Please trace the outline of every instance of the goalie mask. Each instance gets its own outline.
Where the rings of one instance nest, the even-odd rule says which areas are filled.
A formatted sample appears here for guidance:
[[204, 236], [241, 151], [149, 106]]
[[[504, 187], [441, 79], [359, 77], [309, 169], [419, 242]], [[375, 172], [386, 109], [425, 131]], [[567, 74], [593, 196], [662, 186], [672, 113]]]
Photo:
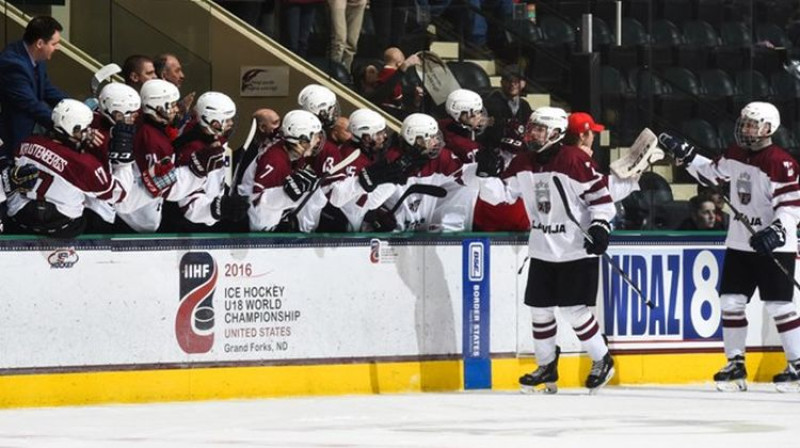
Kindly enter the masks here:
[[324, 144], [325, 136], [319, 119], [313, 114], [304, 110], [293, 110], [286, 114], [281, 125], [281, 133], [285, 141], [295, 148], [302, 158], [318, 154]]
[[222, 93], [213, 91], [202, 94], [198, 99], [195, 108], [195, 112], [199, 125], [209, 134], [218, 137], [228, 137], [233, 130], [234, 120], [237, 111], [236, 106], [230, 97]]
[[51, 115], [54, 129], [58, 138], [64, 142], [70, 144], [79, 150], [85, 147], [91, 139], [90, 126], [93, 120], [93, 114], [90, 108], [78, 100], [70, 99], [63, 99], [55, 106]]
[[527, 124], [525, 140], [527, 148], [537, 152], [541, 152], [563, 139], [568, 125], [568, 115], [563, 109], [552, 107], [541, 107], [532, 112]]
[[388, 140], [387, 136], [385, 119], [378, 113], [369, 109], [358, 109], [351, 114], [349, 118], [349, 130], [352, 135], [352, 139], [360, 149], [372, 155], [382, 150]]
[[118, 83], [111, 83], [103, 87], [98, 96], [99, 109], [102, 115], [108, 119], [112, 123], [123, 122], [129, 124], [133, 124], [141, 108], [141, 100], [139, 95], [136, 90], [126, 84]]
[[769, 103], [763, 102], [751, 102], [743, 108], [735, 124], [734, 135], [736, 141], [739, 146], [751, 150], [757, 150], [762, 149], [771, 144], [771, 136], [776, 132], [780, 125], [780, 116], [779, 112], [775, 106]]
[[458, 124], [477, 133], [482, 132], [486, 127], [488, 115], [484, 107], [481, 97], [476, 93], [470, 90], [464, 89], [457, 89], [449, 94], [446, 99], [445, 108], [448, 115]]
[[298, 96], [298, 105], [307, 111], [317, 116], [324, 128], [331, 128], [340, 116], [340, 107], [335, 95], [329, 88], [316, 84], [312, 84], [305, 87]]
[[144, 113], [149, 116], [157, 122], [163, 124], [169, 124], [173, 123], [178, 113], [178, 102], [180, 98], [180, 94], [178, 88], [173, 84], [167, 81], [159, 79], [153, 79], [144, 83], [141, 89], [140, 94]]
[[402, 124], [401, 131], [401, 136], [404, 143], [409, 147], [413, 148], [421, 154], [431, 159], [437, 158], [444, 144], [443, 137], [439, 129], [438, 124], [434, 118], [428, 115], [419, 113], [414, 113], [405, 118]]

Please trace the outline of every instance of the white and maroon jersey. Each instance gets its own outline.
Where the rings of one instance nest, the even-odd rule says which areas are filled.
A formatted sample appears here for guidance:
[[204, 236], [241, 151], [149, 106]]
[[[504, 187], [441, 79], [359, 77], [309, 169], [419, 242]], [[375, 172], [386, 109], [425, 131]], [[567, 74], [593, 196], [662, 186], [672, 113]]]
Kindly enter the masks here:
[[[528, 231], [530, 227], [530, 221], [522, 197], [511, 203], [502, 202], [495, 204], [491, 204], [479, 197], [479, 188], [476, 190], [471, 230], [485, 232], [508, 231]], [[508, 169], [512, 161], [522, 150], [523, 145], [521, 141], [515, 141], [519, 149], [515, 151], [506, 150], [502, 146], [497, 150], [503, 162], [503, 171]]]
[[[215, 199], [225, 194], [225, 167], [221, 166], [209, 172], [202, 179], [201, 185], [185, 197], [177, 201], [186, 219], [192, 223], [203, 224], [211, 226], [218, 222], [211, 212], [212, 205]], [[176, 167], [188, 167], [191, 163], [191, 155], [196, 152], [207, 148], [214, 142], [215, 138], [201, 132], [199, 125], [195, 127], [178, 138], [175, 143], [181, 145], [176, 148], [177, 158]], [[227, 139], [223, 139], [219, 143], [224, 144]]]
[[439, 121], [439, 127], [444, 138], [445, 147], [451, 151], [463, 164], [475, 162], [475, 155], [481, 148], [480, 143], [476, 141], [474, 132], [457, 123], [451, 118], [447, 118]]
[[623, 200], [632, 193], [640, 190], [639, 181], [640, 176], [635, 176], [623, 179], [612, 173], [612, 174], [606, 177], [607, 183], [613, 201], [618, 202]]
[[[730, 182], [729, 197], [731, 204], [742, 213], [756, 232], [768, 226], [777, 219], [781, 221], [786, 231], [786, 244], [774, 250], [778, 252], [797, 252], [796, 228], [800, 217], [800, 186], [798, 182], [798, 164], [788, 153], [778, 146], [773, 144], [759, 151], [750, 151], [733, 144], [724, 155], [713, 161], [698, 155], [687, 168], [687, 171], [703, 183], [711, 182], [718, 184], [722, 181]], [[742, 221], [735, 219], [730, 222], [725, 246], [733, 249], [750, 252], [754, 251], [749, 242], [751, 235]]]
[[[111, 165], [108, 158], [111, 135], [111, 123], [107, 118], [98, 112], [95, 112], [93, 121], [90, 127], [98, 131], [103, 136], [103, 143], [98, 147], [90, 147], [89, 152], [95, 155], [100, 162], [109, 166], [109, 170], [111, 170]], [[116, 215], [116, 209], [114, 204], [97, 198], [87, 198], [85, 206], [93, 211], [105, 221], [109, 223], [113, 223]]]
[[[358, 181], [357, 175], [365, 168], [376, 162], [377, 157], [363, 150], [356, 159], [341, 171], [347, 176], [343, 179], [332, 184], [329, 196], [330, 203], [341, 210], [348, 220], [350, 231], [360, 231], [362, 226], [364, 217], [368, 211], [378, 208], [388, 199], [392, 196], [396, 189], [396, 184], [380, 184], [371, 192], [366, 192]], [[339, 148], [343, 159], [358, 149], [352, 142], [346, 142]]]
[[[395, 205], [405, 190], [412, 184], [423, 184], [439, 186], [447, 189], [447, 196], [441, 199], [431, 196], [414, 194], [404, 200], [395, 214], [399, 230], [439, 232], [445, 230], [459, 230], [464, 228], [464, 222], [469, 211], [466, 204], [459, 205], [458, 201], [470, 198], [462, 196], [464, 186], [462, 162], [448, 148], [443, 148], [437, 157], [428, 161], [421, 167], [411, 173], [405, 185], [397, 185], [390, 199], [386, 201], [386, 205], [390, 207]], [[387, 151], [386, 159], [391, 162], [402, 156], [402, 150], [398, 148], [392, 148]]]
[[13, 216], [29, 202], [35, 200], [44, 201], [54, 204], [61, 214], [74, 219], [82, 216], [87, 198], [95, 198], [113, 203], [118, 202], [124, 198], [133, 181], [133, 177], [130, 164], [116, 167], [113, 173], [107, 164], [103, 163], [89, 152], [80, 152], [48, 137], [34, 136], [23, 141], [17, 149], [16, 156], [18, 165], [34, 165], [39, 169], [38, 179], [33, 190], [23, 193], [15, 193], [8, 200], [9, 215]]
[[176, 158], [172, 144], [163, 126], [159, 126], [145, 119], [138, 128], [134, 140], [134, 184], [126, 199], [117, 205], [117, 216], [137, 232], [155, 232], [161, 224], [161, 209], [164, 200], [179, 201], [202, 186], [204, 179], [195, 176], [187, 166], [175, 167], [176, 181], [169, 187], [162, 189], [157, 188], [153, 182], [152, 169], [161, 159], [168, 159], [175, 164]]
[[[243, 179], [242, 186], [248, 193], [250, 204], [248, 215], [251, 231], [270, 231], [276, 227], [284, 215], [293, 210], [304, 200], [304, 196], [297, 201], [293, 201], [284, 191], [283, 186], [285, 179], [294, 171], [309, 166], [309, 162], [315, 162], [307, 158], [292, 161], [284, 141], [280, 141], [267, 149], [262, 155], [257, 158], [252, 183], [248, 183]], [[297, 217], [300, 231], [308, 233], [313, 231], [318, 224], [321, 211], [327, 202], [327, 198], [320, 187], [313, 194]]]
[[482, 181], [481, 198], [492, 204], [503, 202], [511, 203], [522, 196], [531, 224], [529, 240], [529, 257], [551, 262], [565, 262], [590, 257], [583, 248], [584, 236], [567, 215], [565, 207], [556, 189], [553, 178], [558, 177], [565, 190], [567, 205], [582, 228], [587, 229], [593, 219], [611, 221], [615, 214], [615, 208], [604, 176], [598, 172], [596, 162], [580, 148], [573, 146], [561, 146], [549, 149], [547, 154], [539, 154], [532, 152], [523, 153], [514, 158], [510, 167], [503, 173], [502, 178], [489, 178]]

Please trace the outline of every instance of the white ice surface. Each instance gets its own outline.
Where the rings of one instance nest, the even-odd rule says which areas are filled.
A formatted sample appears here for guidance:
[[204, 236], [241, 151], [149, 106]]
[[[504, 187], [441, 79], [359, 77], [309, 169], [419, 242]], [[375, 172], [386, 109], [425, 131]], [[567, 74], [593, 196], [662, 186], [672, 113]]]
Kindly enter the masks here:
[[769, 385], [752, 385], [746, 393], [719, 393], [710, 385], [693, 386], [609, 387], [590, 397], [584, 389], [561, 389], [557, 395], [523, 395], [512, 392], [478, 392], [300, 398], [24, 409], [0, 410], [0, 447], [114, 448], [131, 447], [177, 447], [181, 448], [226, 447], [360, 447], [377, 448], [422, 447], [429, 448], [516, 447], [556, 448], [564, 447], [677, 448], [745, 447], [756, 448], [797, 446], [800, 435], [800, 394], [779, 394]]

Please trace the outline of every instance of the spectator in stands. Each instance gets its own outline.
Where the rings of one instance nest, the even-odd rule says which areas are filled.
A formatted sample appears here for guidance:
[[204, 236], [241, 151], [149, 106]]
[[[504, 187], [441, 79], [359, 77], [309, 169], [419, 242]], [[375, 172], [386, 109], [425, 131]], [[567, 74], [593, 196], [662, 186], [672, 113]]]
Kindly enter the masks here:
[[727, 229], [729, 224], [729, 215], [724, 210], [725, 204], [720, 191], [726, 187], [722, 186], [717, 188], [707, 187], [698, 185], [697, 190], [698, 196], [707, 196], [714, 202], [715, 208], [715, 222], [723, 229]]
[[[421, 63], [420, 58], [415, 54], [407, 58], [399, 48], [394, 47], [387, 49], [384, 53], [384, 67], [378, 74], [378, 78], [375, 84], [375, 89], [368, 98], [373, 102], [379, 104], [381, 108], [401, 120], [410, 113], [404, 109], [404, 101], [402, 79], [406, 71], [411, 67]], [[421, 100], [421, 92], [418, 88], [418, 96]]]
[[364, 16], [364, 12], [367, 4], [367, 0], [327, 0], [330, 10], [331, 36], [330, 59], [335, 62], [340, 63], [350, 72], [354, 56], [356, 53]]
[[526, 123], [532, 111], [531, 106], [522, 96], [526, 86], [526, 82], [519, 66], [513, 65], [506, 67], [501, 73], [501, 88], [490, 93], [485, 100], [485, 105], [488, 115], [494, 121], [484, 135], [484, 143], [489, 147], [496, 147], [508, 123], [512, 119], [520, 123]]
[[331, 129], [331, 134], [330, 138], [338, 145], [340, 145], [348, 141], [353, 137], [349, 130], [349, 119], [343, 116], [338, 118]]
[[157, 78], [153, 60], [145, 55], [130, 55], [123, 63], [121, 75], [126, 83], [138, 92], [146, 81]]
[[45, 64], [60, 47], [62, 25], [50, 16], [39, 16], [34, 18], [27, 24], [22, 40], [11, 43], [0, 54], [0, 137], [5, 143], [0, 150], [0, 158], [10, 156], [22, 140], [32, 135], [36, 124], [47, 129], [52, 128], [52, 107], [68, 95], [54, 86], [48, 78]]
[[283, 44], [291, 51], [302, 57], [306, 57], [308, 53], [309, 43], [309, 38], [315, 14], [316, 6], [318, 3], [322, 3], [323, 0], [283, 0], [284, 18], [284, 26], [282, 27], [284, 36], [282, 40]]
[[467, 0], [468, 6], [465, 19], [468, 26], [467, 42], [471, 45], [467, 50], [470, 55], [475, 57], [484, 58], [492, 53], [488, 45], [489, 30], [497, 27], [490, 26], [489, 21], [493, 19], [504, 22], [509, 22], [512, 15], [513, 8], [513, 4], [512, 0]]
[[714, 201], [708, 196], [704, 195], [693, 196], [689, 201], [689, 208], [690, 216], [680, 224], [677, 230], [724, 230], [721, 223], [716, 222]]

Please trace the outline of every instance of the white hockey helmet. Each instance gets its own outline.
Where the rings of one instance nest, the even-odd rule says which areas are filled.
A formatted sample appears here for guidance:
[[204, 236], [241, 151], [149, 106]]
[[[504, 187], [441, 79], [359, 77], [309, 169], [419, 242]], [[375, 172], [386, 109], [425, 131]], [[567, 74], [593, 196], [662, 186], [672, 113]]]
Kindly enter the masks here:
[[232, 130], [235, 116], [237, 111], [236, 106], [232, 99], [224, 93], [210, 91], [204, 93], [198, 98], [194, 109], [199, 125], [210, 134], [218, 136], [226, 135]]
[[324, 143], [325, 138], [321, 123], [317, 116], [305, 110], [294, 110], [289, 112], [284, 116], [281, 127], [281, 133], [286, 141], [292, 144], [303, 146], [305, 148], [304, 155], [312, 155], [318, 153]]
[[454, 120], [459, 123], [463, 123], [462, 119], [462, 115], [466, 113], [468, 119], [480, 115], [485, 115], [482, 98], [476, 93], [470, 90], [464, 89], [457, 89], [450, 93], [446, 98], [445, 107], [447, 114]]
[[145, 82], [140, 91], [141, 101], [143, 105], [144, 113], [154, 118], [158, 121], [162, 122], [171, 123], [177, 113], [177, 103], [180, 98], [180, 93], [177, 87], [173, 84], [167, 81], [160, 79], [153, 79]]
[[734, 136], [737, 143], [741, 147], [753, 150], [762, 149], [771, 143], [771, 137], [777, 130], [780, 126], [780, 114], [777, 108], [770, 103], [764, 102], [751, 102], [742, 109], [739, 117], [736, 122], [734, 130]]
[[327, 128], [333, 125], [340, 116], [340, 108], [335, 94], [329, 88], [316, 84], [311, 84], [302, 89], [298, 97], [298, 105], [305, 110], [317, 116], [325, 128]]
[[352, 139], [361, 147], [369, 150], [380, 149], [387, 140], [386, 127], [386, 120], [378, 113], [370, 109], [363, 108], [355, 111], [349, 117], [349, 130], [352, 135]]
[[141, 98], [134, 88], [122, 83], [113, 82], [104, 86], [99, 93], [98, 98], [99, 112], [113, 123], [121, 120], [132, 122], [136, 115], [141, 110]]
[[90, 108], [83, 103], [73, 99], [63, 99], [54, 107], [51, 116], [53, 123], [53, 129], [61, 136], [68, 139], [72, 142], [77, 144], [78, 148], [89, 139], [89, 132], [90, 126], [93, 120], [93, 113]]
[[428, 115], [419, 113], [413, 113], [406, 117], [402, 123], [401, 132], [401, 137], [406, 144], [416, 149], [425, 155], [432, 159], [438, 157], [439, 153], [443, 146], [444, 141], [436, 120], [432, 117]]
[[564, 109], [553, 107], [540, 107], [533, 111], [528, 120], [527, 130], [525, 138], [528, 148], [537, 152], [541, 152], [564, 138], [568, 125], [568, 114]]

